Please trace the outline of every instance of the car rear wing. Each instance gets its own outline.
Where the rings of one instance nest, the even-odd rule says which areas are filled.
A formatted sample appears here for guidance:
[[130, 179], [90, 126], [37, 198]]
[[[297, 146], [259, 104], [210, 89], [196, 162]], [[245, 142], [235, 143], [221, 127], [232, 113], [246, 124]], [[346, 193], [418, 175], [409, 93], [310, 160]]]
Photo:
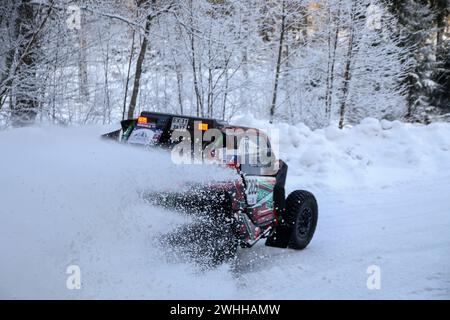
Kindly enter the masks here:
[[216, 119], [201, 117], [197, 117], [181, 115], [170, 114], [154, 112], [142, 111], [137, 121], [139, 126], [139, 121], [143, 124], [150, 123], [154, 123], [158, 127], [164, 130], [164, 131], [185, 130], [192, 132], [194, 131], [196, 122], [199, 130], [205, 131], [213, 128], [220, 129], [227, 125], [227, 123]]
[[143, 111], [138, 118], [125, 120], [121, 121], [121, 130], [117, 130], [103, 135], [101, 137], [114, 139], [118, 140], [120, 138], [120, 134], [127, 131], [131, 126], [134, 128], [139, 127], [143, 128], [148, 127], [153, 127], [162, 131], [161, 137], [159, 143], [163, 144], [169, 142], [171, 135], [175, 130], [186, 131], [192, 134], [196, 128], [197, 129], [203, 131], [215, 128], [216, 129], [221, 129], [227, 126], [227, 122], [215, 119], [202, 117], [197, 117], [164, 113]]

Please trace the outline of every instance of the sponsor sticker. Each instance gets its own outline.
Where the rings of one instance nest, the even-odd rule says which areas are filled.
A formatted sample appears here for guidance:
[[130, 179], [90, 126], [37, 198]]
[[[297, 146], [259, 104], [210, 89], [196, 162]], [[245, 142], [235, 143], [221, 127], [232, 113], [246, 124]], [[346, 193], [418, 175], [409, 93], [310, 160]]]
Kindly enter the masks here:
[[162, 130], [156, 130], [144, 128], [138, 128], [134, 130], [133, 131], [128, 139], [128, 143], [133, 144], [151, 145], [159, 141], [160, 135], [161, 137]]
[[188, 122], [188, 118], [173, 117], [172, 120], [171, 126], [171, 130], [175, 130], [184, 131], [187, 129]]

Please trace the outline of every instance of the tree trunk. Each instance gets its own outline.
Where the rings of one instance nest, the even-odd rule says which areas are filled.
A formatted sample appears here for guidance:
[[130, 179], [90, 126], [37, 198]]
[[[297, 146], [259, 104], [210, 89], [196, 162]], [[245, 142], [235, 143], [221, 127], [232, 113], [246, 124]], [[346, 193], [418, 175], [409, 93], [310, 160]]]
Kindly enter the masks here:
[[144, 35], [136, 65], [135, 77], [134, 81], [132, 94], [128, 111], [128, 119], [133, 118], [136, 106], [138, 94], [139, 93], [140, 81], [142, 74], [142, 68], [148, 44], [148, 40], [151, 24], [153, 17], [149, 15], [146, 20]]
[[[16, 53], [16, 47], [10, 42], [10, 48], [5, 55], [5, 71], [3, 71], [1, 75], [0, 88], [0, 111], [8, 96], [8, 90], [11, 88], [13, 75], [14, 65], [14, 57]], [[11, 42], [17, 40], [19, 36], [20, 23], [20, 16], [17, 9], [18, 9], [16, 4], [11, 4], [11, 14], [12, 18], [8, 22], [7, 27], [11, 33]]]
[[225, 89], [223, 98], [222, 115], [222, 119], [225, 120], [226, 112], [226, 108], [228, 95], [229, 85], [229, 78], [228, 71], [229, 63], [229, 59], [225, 60], [227, 61], [225, 65]]
[[[213, 72], [211, 64], [212, 64], [211, 54], [211, 50], [209, 47], [208, 52], [209, 57], [208, 68], [208, 84], [207, 103], [207, 113], [208, 117], [212, 117], [213, 111], [213, 84]], [[209, 42], [209, 46], [211, 45]]]
[[175, 65], [176, 78], [177, 82], [177, 91], [178, 102], [180, 110], [180, 114], [182, 115], [184, 114], [183, 101], [183, 97], [182, 99], [183, 93], [183, 76], [180, 63], [174, 61]]
[[126, 119], [125, 118], [126, 108], [126, 102], [128, 93], [128, 89], [130, 77], [130, 73], [134, 52], [135, 34], [135, 30], [133, 30], [132, 37], [132, 41], [131, 45], [130, 54], [128, 65], [127, 75], [126, 79], [125, 88], [123, 105], [122, 116], [122, 120]]
[[22, 126], [32, 123], [35, 119], [37, 114], [36, 87], [37, 83], [35, 78], [36, 72], [34, 65], [36, 57], [35, 52], [36, 43], [31, 47], [27, 44], [31, 44], [33, 37], [33, 15], [34, 17], [33, 6], [30, 0], [23, 0], [19, 7], [20, 34], [23, 38], [23, 40], [19, 47], [19, 54], [21, 55], [20, 64], [18, 64], [16, 71], [16, 75], [18, 75], [17, 82], [13, 93], [13, 97], [15, 94], [15, 101], [12, 101], [11, 107], [12, 111], [12, 122], [13, 126]]
[[353, 57], [354, 41], [354, 36], [353, 15], [352, 18], [350, 29], [346, 59], [344, 70], [344, 75], [341, 102], [339, 112], [339, 128], [342, 129], [344, 125], [345, 115], [347, 105], [347, 101], [350, 83], [351, 77], [351, 70]]
[[[163, 13], [168, 11], [173, 5], [173, 1], [168, 1], [167, 6], [163, 9], [159, 10], [155, 15], [155, 13], [147, 15], [144, 30], [144, 35], [139, 54], [136, 64], [135, 76], [133, 85], [133, 89], [128, 111], [128, 120], [134, 117], [140, 85], [140, 81], [142, 74], [142, 69], [148, 45], [149, 34], [153, 19]], [[149, 0], [139, 0], [137, 4], [138, 8], [148, 4]], [[151, 0], [151, 4], [154, 6], [157, 0]]]
[[248, 91], [247, 89], [250, 81], [248, 65], [248, 58], [247, 47], [245, 46], [242, 50], [242, 73], [244, 81], [243, 82], [243, 86], [240, 86], [239, 93], [240, 91], [240, 101], [241, 105], [244, 109], [245, 111], [249, 106], [249, 102]]
[[[331, 33], [330, 31], [329, 46], [329, 70], [328, 68], [329, 74], [327, 75], [327, 79], [326, 106], [326, 115], [328, 123], [330, 122], [331, 118], [332, 97], [333, 93], [334, 81], [334, 72], [336, 61], [336, 51], [337, 47], [340, 25], [341, 1], [339, 1], [338, 10], [336, 20], [337, 22], [333, 40], [333, 44], [331, 46]], [[330, 13], [330, 23], [331, 21], [331, 11]], [[330, 27], [331, 29], [331, 22]]]
[[198, 117], [203, 109], [202, 105], [203, 103], [201, 98], [198, 81], [197, 70], [196, 54], [195, 49], [195, 40], [194, 35], [195, 31], [194, 29], [193, 4], [193, 0], [190, 0], [189, 4], [190, 8], [189, 15], [190, 31], [188, 36], [189, 36], [191, 55], [191, 65], [193, 76], [193, 81], [194, 89], [196, 100], [196, 114]]
[[111, 122], [111, 107], [110, 103], [109, 82], [109, 77], [108, 73], [109, 69], [109, 38], [107, 41], [105, 60], [104, 65], [104, 73], [105, 81], [104, 85], [105, 93], [104, 110], [103, 117], [103, 124], [107, 123], [110, 124]]
[[85, 18], [81, 11], [81, 26], [78, 31], [79, 45], [79, 56], [78, 63], [79, 71], [78, 69], [79, 75], [79, 88], [81, 101], [85, 102], [89, 99], [88, 82], [88, 78], [87, 55], [87, 43], [85, 31], [85, 27], [83, 26]]
[[284, 41], [285, 27], [285, 18], [286, 20], [285, 11], [285, 4], [284, 0], [283, 0], [281, 5], [282, 5], [281, 21], [280, 30], [280, 34], [278, 50], [277, 65], [276, 63], [275, 77], [272, 97], [272, 101], [270, 111], [270, 121], [272, 122], [275, 114], [276, 104], [277, 100], [278, 86], [280, 72], [281, 66], [282, 54]]
[[195, 90], [196, 100], [196, 116], [200, 116], [201, 103], [201, 99], [198, 86], [198, 81], [197, 76], [196, 65], [194, 41], [193, 35], [191, 35], [191, 45], [192, 55], [191, 64], [193, 72], [194, 92]]

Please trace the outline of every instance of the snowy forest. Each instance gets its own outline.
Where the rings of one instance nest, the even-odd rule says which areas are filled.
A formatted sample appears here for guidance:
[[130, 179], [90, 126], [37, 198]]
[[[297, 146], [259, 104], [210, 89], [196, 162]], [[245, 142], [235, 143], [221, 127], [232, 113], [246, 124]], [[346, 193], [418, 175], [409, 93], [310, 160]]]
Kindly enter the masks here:
[[76, 124], [107, 124], [134, 117], [142, 110], [211, 117], [228, 120], [237, 114], [251, 114], [258, 118], [295, 124], [301, 122], [313, 129], [335, 124], [341, 128], [347, 124], [354, 124], [366, 117], [427, 123], [436, 119], [445, 119], [450, 110], [450, 33], [448, 0], [336, 0], [332, 1], [294, 0], [247, 1], [231, 0], [92, 0], [80, 1], [58, 0], [1, 0], [0, 15], [0, 127], [20, 126], [36, 122], [46, 122], [63, 125]]

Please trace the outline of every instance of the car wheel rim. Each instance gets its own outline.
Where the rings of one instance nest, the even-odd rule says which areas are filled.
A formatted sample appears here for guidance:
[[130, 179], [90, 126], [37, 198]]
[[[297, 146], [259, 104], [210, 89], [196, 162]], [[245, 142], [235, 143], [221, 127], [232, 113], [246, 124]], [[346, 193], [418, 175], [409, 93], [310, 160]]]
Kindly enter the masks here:
[[310, 229], [312, 220], [312, 212], [311, 208], [307, 207], [303, 208], [297, 219], [297, 228], [298, 234], [302, 237], [306, 237]]

